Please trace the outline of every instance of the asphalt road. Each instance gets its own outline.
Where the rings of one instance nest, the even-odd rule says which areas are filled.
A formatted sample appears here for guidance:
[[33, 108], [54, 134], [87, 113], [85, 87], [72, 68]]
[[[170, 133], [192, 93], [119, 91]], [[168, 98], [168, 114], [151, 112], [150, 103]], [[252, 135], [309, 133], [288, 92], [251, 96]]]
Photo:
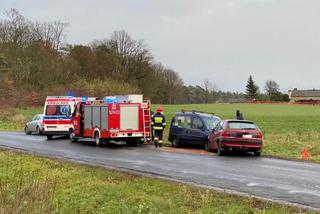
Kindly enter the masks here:
[[11, 132], [0, 132], [0, 147], [8, 147], [37, 153], [44, 156], [56, 157], [102, 166], [113, 167], [160, 175], [177, 180], [226, 189], [266, 198], [294, 203], [320, 209], [320, 164], [316, 164], [267, 158], [259, 158], [247, 156], [230, 156], [224, 157], [190, 154], [185, 154], [159, 151], [150, 146], [135, 147], [119, 146], [106, 147], [100, 148], [89, 145], [89, 143], [81, 143], [71, 144], [68, 140], [62, 139], [47, 141], [45, 137], [33, 136], [27, 136], [23, 133]]

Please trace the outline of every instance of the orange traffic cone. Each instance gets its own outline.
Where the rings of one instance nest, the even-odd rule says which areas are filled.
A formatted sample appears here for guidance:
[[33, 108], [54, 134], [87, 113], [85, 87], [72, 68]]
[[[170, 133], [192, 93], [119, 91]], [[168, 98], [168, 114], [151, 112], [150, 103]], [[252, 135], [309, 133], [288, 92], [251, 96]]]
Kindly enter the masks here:
[[307, 148], [304, 148], [302, 152], [301, 153], [301, 159], [304, 160], [309, 160], [310, 154]]

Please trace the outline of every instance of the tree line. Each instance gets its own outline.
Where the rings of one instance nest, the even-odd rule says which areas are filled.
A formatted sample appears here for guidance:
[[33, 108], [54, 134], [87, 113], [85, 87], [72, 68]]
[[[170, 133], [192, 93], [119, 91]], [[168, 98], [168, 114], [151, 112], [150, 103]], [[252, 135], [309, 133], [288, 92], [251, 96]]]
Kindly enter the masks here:
[[246, 92], [245, 94], [247, 99], [253, 101], [257, 100], [264, 101], [269, 101], [288, 102], [289, 100], [289, 96], [285, 92], [285, 94], [280, 91], [280, 87], [278, 83], [277, 82], [273, 80], [269, 80], [265, 81], [264, 88], [263, 87], [264, 94], [263, 92], [261, 93], [259, 89], [259, 87], [254, 81], [252, 76], [250, 75], [247, 82], [246, 87]]
[[244, 93], [225, 92], [217, 90], [209, 80], [205, 80], [201, 86], [187, 86], [176, 71], [154, 60], [151, 52], [143, 40], [133, 39], [126, 31], [114, 31], [109, 38], [101, 40], [94, 40], [88, 45], [74, 45], [66, 44], [66, 31], [68, 24], [60, 21], [48, 22], [31, 21], [14, 9], [5, 12], [5, 18], [0, 21], [0, 99], [6, 103], [15, 106], [41, 105], [47, 95], [66, 95], [69, 90], [78, 96], [94, 96], [101, 97], [113, 94], [142, 93], [147, 98], [151, 99], [153, 103], [165, 103], [169, 104], [182, 103], [205, 103], [237, 101], [246, 97]]

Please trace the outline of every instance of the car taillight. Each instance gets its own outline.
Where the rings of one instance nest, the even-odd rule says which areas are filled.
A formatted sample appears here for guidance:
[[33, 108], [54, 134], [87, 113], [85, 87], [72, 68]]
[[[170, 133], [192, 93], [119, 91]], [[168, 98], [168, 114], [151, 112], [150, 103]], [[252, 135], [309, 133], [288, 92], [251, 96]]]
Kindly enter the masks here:
[[257, 134], [257, 138], [262, 138], [262, 133], [260, 132]]
[[222, 136], [226, 137], [231, 135], [230, 134], [230, 133], [226, 131], [225, 130], [222, 134]]

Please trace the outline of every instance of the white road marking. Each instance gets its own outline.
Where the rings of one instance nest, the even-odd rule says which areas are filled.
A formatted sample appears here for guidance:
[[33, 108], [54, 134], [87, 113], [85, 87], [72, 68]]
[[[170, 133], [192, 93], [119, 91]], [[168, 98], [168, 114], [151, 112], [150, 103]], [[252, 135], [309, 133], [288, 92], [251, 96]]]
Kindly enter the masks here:
[[259, 186], [261, 184], [257, 183], [249, 183], [246, 185], [250, 187], [253, 186]]

